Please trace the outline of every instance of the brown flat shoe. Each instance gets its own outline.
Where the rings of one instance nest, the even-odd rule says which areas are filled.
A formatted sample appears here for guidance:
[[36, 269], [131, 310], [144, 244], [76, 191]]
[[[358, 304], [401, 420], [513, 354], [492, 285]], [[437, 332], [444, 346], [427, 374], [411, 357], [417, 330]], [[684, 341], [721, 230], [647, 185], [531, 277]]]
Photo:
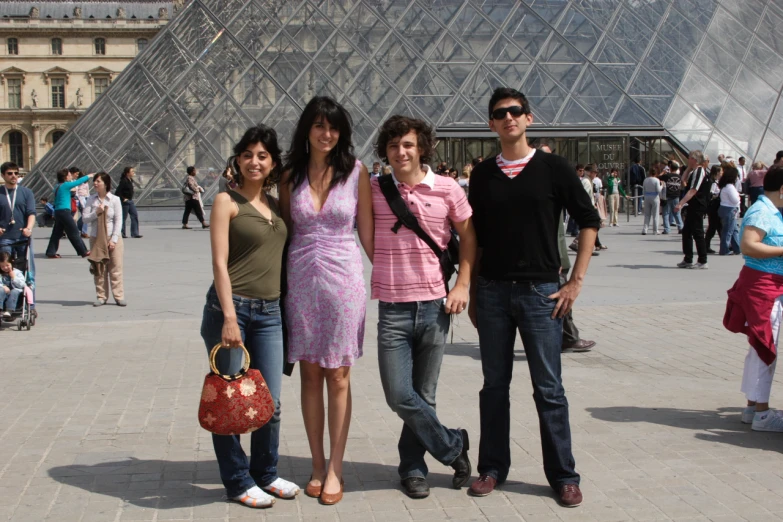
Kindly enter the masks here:
[[311, 476], [306, 486], [305, 491], [306, 495], [312, 498], [318, 498], [321, 496], [323, 484], [316, 486], [311, 484], [313, 477]]
[[340, 491], [335, 494], [329, 494], [322, 491], [319, 498], [319, 502], [324, 505], [334, 505], [341, 501], [343, 497], [344, 483], [341, 478], [340, 485]]

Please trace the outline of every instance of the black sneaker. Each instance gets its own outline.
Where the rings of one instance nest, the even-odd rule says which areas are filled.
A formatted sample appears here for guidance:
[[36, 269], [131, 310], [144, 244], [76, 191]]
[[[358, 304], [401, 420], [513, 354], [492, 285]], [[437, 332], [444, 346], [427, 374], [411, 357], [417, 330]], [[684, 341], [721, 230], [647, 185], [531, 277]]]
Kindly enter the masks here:
[[426, 479], [419, 477], [409, 477], [401, 481], [401, 483], [405, 492], [410, 498], [417, 499], [422, 499], [428, 497], [430, 493], [430, 489]]
[[468, 456], [469, 442], [468, 431], [461, 429], [462, 440], [463, 442], [461, 454], [457, 458], [451, 465], [455, 472], [453, 477], [452, 484], [455, 489], [459, 489], [469, 481], [472, 471], [472, 467]]

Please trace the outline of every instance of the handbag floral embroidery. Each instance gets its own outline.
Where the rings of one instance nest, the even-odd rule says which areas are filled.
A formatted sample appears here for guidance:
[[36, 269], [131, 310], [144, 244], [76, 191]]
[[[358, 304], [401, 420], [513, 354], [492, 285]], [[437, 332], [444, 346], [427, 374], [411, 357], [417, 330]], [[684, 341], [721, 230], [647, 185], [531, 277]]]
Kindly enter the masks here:
[[252, 432], [264, 426], [273, 416], [275, 409], [274, 401], [264, 379], [259, 370], [250, 368], [250, 356], [243, 344], [239, 346], [244, 352], [244, 366], [237, 375], [221, 375], [216, 366], [216, 355], [223, 345], [217, 344], [210, 352], [210, 372], [205, 377], [198, 414], [200, 425], [206, 430], [218, 435], [238, 435]]

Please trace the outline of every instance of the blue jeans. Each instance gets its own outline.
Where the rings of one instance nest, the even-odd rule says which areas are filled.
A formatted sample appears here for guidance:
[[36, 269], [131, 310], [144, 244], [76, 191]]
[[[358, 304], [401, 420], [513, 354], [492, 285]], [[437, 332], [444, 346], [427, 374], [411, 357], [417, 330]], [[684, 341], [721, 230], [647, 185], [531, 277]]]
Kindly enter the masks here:
[[23, 289], [14, 288], [10, 288], [10, 293], [6, 294], [4, 290], [0, 287], [0, 303], [2, 306], [3, 311], [12, 312], [16, 311], [17, 306], [19, 298], [23, 293]]
[[411, 477], [426, 477], [428, 469], [423, 456], [427, 452], [444, 465], [451, 465], [462, 452], [462, 438], [460, 430], [443, 427], [436, 414], [436, 389], [449, 326], [449, 318], [443, 308], [443, 299], [429, 301], [399, 303], [379, 302], [378, 341], [379, 370], [387, 404], [404, 422], [398, 445], [400, 460], [398, 471], [402, 480]]
[[[283, 356], [283, 343], [279, 300], [270, 301], [232, 296], [242, 337], [251, 358], [250, 367], [259, 370], [264, 378], [275, 402], [276, 410], [270, 421], [259, 430], [252, 432], [250, 445], [251, 455], [249, 461], [240, 444], [240, 436], [211, 435], [222, 481], [229, 497], [236, 497], [255, 485], [265, 487], [277, 478], [277, 470], [280, 423], [280, 394], [282, 382]], [[202, 319], [201, 334], [208, 351], [221, 341], [224, 316], [213, 285], [208, 291]], [[234, 374], [240, 369], [243, 361], [243, 352], [239, 349], [221, 349], [215, 362], [222, 374]]]
[[560, 286], [555, 282], [535, 283], [488, 280], [479, 276], [476, 296], [479, 340], [484, 381], [480, 396], [480, 414], [481, 436], [477, 471], [504, 482], [511, 466], [510, 447], [510, 385], [512, 377], [516, 331], [520, 330], [533, 387], [533, 396], [538, 414], [543, 454], [544, 471], [550, 486], [556, 490], [566, 484], [579, 484], [580, 477], [575, 470], [575, 462], [572, 452], [568, 405], [561, 377], [562, 319], [551, 319], [556, 301], [547, 297], [557, 291]]
[[666, 204], [663, 208], [663, 219], [664, 231], [669, 232], [672, 219], [673, 218], [679, 231], [683, 228], [683, 221], [680, 212], [675, 212], [674, 209], [681, 199], [679, 197], [675, 197], [666, 200]]
[[140, 235], [139, 230], [138, 213], [135, 204], [132, 200], [122, 202], [123, 221], [122, 219], [122, 237], [126, 237], [126, 225], [129, 214], [131, 219], [131, 223], [130, 227], [131, 231], [131, 237], [136, 237]]
[[740, 254], [739, 239], [738, 222], [739, 208], [720, 205], [718, 212], [721, 222], [720, 245], [719, 254], [724, 255], [731, 251], [736, 254]]

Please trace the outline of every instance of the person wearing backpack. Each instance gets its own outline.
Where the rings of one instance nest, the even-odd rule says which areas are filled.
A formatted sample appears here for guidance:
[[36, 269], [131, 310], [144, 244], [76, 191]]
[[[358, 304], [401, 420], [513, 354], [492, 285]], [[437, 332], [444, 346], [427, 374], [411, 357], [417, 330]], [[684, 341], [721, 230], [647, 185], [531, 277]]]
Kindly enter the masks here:
[[202, 228], [206, 229], [210, 227], [205, 221], [201, 199], [201, 194], [205, 190], [198, 185], [196, 178], [197, 172], [195, 165], [187, 167], [187, 176], [181, 188], [184, 197], [185, 205], [185, 209], [182, 220], [182, 229], [191, 229], [188, 225], [188, 220], [191, 212], [194, 212], [197, 218], [202, 224]]
[[[470, 479], [472, 468], [468, 457], [469, 439], [467, 430], [444, 427], [435, 411], [437, 383], [450, 323], [449, 315], [463, 312], [467, 304], [471, 271], [476, 251], [476, 237], [471, 221], [472, 211], [462, 188], [450, 177], [436, 175], [427, 164], [434, 154], [435, 136], [431, 127], [423, 121], [395, 114], [381, 125], [375, 147], [376, 154], [393, 167], [393, 174], [371, 179], [374, 237], [373, 267], [371, 279], [371, 299], [379, 299], [378, 340], [379, 371], [387, 404], [404, 422], [398, 445], [400, 460], [398, 471], [404, 491], [410, 498], [427, 498], [430, 489], [426, 479], [429, 470], [423, 457], [429, 452], [438, 462], [455, 470], [451, 485], [458, 490]], [[452, 227], [459, 235], [459, 274], [452, 290], [447, 290], [448, 279], [444, 275], [441, 260], [452, 238]], [[380, 180], [394, 182], [384, 190]], [[400, 210], [399, 200], [409, 212]], [[438, 250], [437, 255], [429, 243], [434, 243]]]

